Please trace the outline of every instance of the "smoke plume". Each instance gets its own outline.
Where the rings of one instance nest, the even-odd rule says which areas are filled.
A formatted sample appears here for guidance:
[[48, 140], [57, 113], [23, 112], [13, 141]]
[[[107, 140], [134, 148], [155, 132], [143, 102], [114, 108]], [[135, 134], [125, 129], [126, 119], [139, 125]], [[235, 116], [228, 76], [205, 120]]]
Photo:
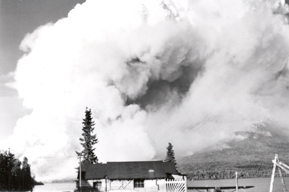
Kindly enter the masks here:
[[213, 145], [222, 140], [236, 137], [234, 133], [238, 131], [254, 131], [258, 123], [273, 123], [285, 131], [289, 126], [289, 81], [288, 64], [289, 48], [288, 5], [281, 1], [263, 0], [246, 0], [242, 1], [222, 0], [165, 0], [161, 1], [151, 0], [88, 0], [70, 11], [68, 17], [40, 27], [31, 34], [27, 34], [20, 46], [25, 53], [18, 63], [15, 72], [15, 87], [23, 101], [24, 106], [32, 110], [31, 114], [19, 119], [13, 135], [7, 142], [16, 153], [25, 155], [29, 159], [36, 177], [42, 180], [48, 180], [66, 178], [76, 178], [75, 169], [77, 162], [75, 151], [80, 150], [81, 123], [86, 106], [91, 108], [95, 122], [95, 132], [99, 140], [95, 152], [100, 161], [163, 159], [168, 142], [172, 143], [178, 157], [192, 154], [197, 151]]

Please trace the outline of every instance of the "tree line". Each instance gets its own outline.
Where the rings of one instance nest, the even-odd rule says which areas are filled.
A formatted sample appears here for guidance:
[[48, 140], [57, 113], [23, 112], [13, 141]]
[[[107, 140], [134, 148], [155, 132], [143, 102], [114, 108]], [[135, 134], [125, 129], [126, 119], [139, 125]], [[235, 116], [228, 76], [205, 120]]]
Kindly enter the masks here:
[[[190, 170], [190, 172], [188, 173], [186, 173], [188, 180], [208, 180], [227, 179], [232, 179], [236, 178], [235, 172], [237, 171], [235, 170]], [[259, 170], [254, 169], [250, 170], [238, 170], [238, 178], [266, 178], [271, 177], [272, 174], [272, 170], [271, 169], [263, 170]], [[283, 172], [283, 174], [282, 172], [283, 177], [288, 177], [289, 175]], [[275, 177], [279, 177], [280, 176], [278, 172], [276, 170]]]
[[25, 156], [22, 162], [18, 159], [16, 159], [14, 154], [12, 154], [9, 150], [7, 151], [1, 151], [0, 154], [0, 191], [32, 191], [34, 186], [34, 180], [31, 176], [31, 174], [30, 165], [28, 164], [28, 160]]

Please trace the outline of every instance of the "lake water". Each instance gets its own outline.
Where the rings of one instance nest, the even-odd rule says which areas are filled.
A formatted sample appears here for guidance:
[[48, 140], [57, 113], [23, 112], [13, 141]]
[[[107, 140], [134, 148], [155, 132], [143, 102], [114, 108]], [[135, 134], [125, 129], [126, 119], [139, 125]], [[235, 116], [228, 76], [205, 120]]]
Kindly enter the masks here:
[[[254, 186], [254, 188], [246, 189], [239, 189], [239, 192], [269, 192], [271, 178], [251, 178], [249, 179], [239, 179], [238, 182], [239, 186]], [[204, 180], [188, 181], [188, 186], [213, 186], [217, 187], [222, 186], [233, 186], [237, 185], [235, 179], [229, 179], [227, 180]], [[273, 188], [273, 192], [281, 192], [283, 191], [283, 187], [280, 178], [275, 177]], [[289, 178], [285, 178], [285, 182], [289, 190]], [[196, 190], [188, 190], [192, 192]]]
[[76, 183], [75, 182], [72, 182], [68, 183], [46, 183], [43, 185], [38, 185], [34, 187], [33, 192], [73, 192], [76, 187]]
[[[240, 179], [238, 180], [239, 186], [254, 186], [254, 188], [243, 190], [245, 189], [240, 189], [239, 192], [269, 192], [270, 180], [270, 178], [254, 178], [252, 179]], [[39, 186], [35, 186], [33, 192], [73, 192], [76, 186], [75, 182], [71, 182], [73, 183], [47, 183], [44, 185]], [[217, 187], [222, 186], [235, 186], [235, 180], [233, 179], [230, 179], [226, 180], [204, 180], [188, 181], [188, 186], [213, 186]], [[281, 192], [284, 190], [283, 189], [280, 178], [275, 178], [274, 186], [273, 191], [276, 192]], [[289, 178], [285, 178], [285, 183], [288, 184], [288, 190], [289, 188]], [[189, 190], [189, 192], [195, 192], [195, 190]]]

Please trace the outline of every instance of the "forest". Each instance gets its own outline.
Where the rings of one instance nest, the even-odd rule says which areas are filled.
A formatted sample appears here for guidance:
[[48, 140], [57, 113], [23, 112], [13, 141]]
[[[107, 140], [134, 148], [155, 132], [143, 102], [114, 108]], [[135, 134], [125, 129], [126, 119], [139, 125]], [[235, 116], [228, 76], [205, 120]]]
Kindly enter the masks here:
[[0, 191], [32, 191], [34, 187], [34, 180], [31, 175], [30, 165], [28, 163], [28, 159], [24, 156], [22, 163], [19, 159], [15, 158], [15, 155], [13, 154], [8, 150], [6, 151], [1, 151], [0, 154]]
[[[231, 162], [223, 162], [199, 163], [183, 165], [179, 165], [179, 171], [187, 175], [188, 180], [200, 180], [221, 179], [231, 179], [236, 178], [235, 172], [238, 172], [238, 178], [258, 178], [271, 177], [273, 165], [270, 162], [266, 164], [266, 163], [258, 161], [250, 161], [248, 162], [242, 162], [242, 165]], [[282, 176], [288, 177], [289, 175], [282, 171]], [[279, 178], [279, 171], [276, 171], [275, 176]]]

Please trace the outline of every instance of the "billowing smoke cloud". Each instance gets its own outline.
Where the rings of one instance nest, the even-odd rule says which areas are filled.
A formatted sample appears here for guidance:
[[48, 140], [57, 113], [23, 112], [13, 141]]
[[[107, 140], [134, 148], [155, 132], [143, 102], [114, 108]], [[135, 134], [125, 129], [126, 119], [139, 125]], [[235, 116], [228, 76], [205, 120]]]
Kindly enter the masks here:
[[32, 109], [32, 113], [18, 120], [13, 136], [7, 141], [16, 153], [28, 156], [37, 177], [42, 180], [57, 179], [69, 177], [74, 179], [77, 162], [74, 151], [80, 149], [79, 139], [85, 107], [91, 108], [96, 125], [95, 131], [99, 140], [95, 151], [101, 161], [124, 160], [146, 160], [163, 158], [168, 141], [173, 143], [177, 156], [188, 155], [225, 139], [233, 138], [236, 131], [254, 131], [256, 123], [275, 123], [274, 127], [287, 128], [289, 124], [289, 80], [288, 67], [289, 45], [289, 30], [287, 18], [288, 7], [284, 2], [261, 0], [232, 1], [228, 0], [160, 1], [150, 0], [89, 0], [83, 4], [76, 6], [69, 14], [67, 18], [40, 27], [31, 34], [27, 34], [20, 47], [25, 53], [18, 63], [15, 73], [15, 86], [26, 107]]

